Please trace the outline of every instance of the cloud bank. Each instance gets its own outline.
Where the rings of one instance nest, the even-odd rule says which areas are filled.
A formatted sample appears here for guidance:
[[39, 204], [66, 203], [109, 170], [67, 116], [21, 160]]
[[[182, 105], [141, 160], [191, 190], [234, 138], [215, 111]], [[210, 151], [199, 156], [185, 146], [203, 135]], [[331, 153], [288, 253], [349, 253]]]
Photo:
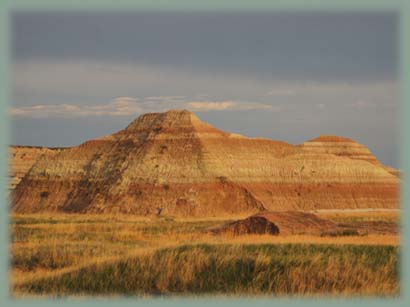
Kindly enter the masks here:
[[130, 116], [150, 112], [161, 112], [170, 109], [186, 109], [194, 111], [214, 111], [237, 110], [265, 110], [278, 111], [279, 109], [275, 108], [271, 105], [254, 102], [230, 101], [190, 101], [183, 96], [151, 96], [142, 98], [126, 97], [120, 97], [113, 99], [110, 103], [93, 105], [81, 104], [43, 104], [11, 108], [10, 114], [16, 117], [45, 118], [62, 117], [108, 116]]

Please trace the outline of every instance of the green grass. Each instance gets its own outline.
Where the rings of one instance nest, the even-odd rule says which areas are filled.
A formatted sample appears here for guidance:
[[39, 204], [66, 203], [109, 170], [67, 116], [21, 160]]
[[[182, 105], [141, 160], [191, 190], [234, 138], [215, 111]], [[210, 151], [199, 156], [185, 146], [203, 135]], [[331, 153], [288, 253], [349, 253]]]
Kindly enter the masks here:
[[174, 248], [161, 249], [151, 254], [131, 257], [110, 263], [92, 265], [75, 271], [24, 283], [16, 287], [15, 291], [34, 294], [75, 295], [185, 295], [221, 294], [228, 295], [329, 295], [368, 295], [372, 296], [397, 295], [399, 290], [398, 277], [398, 248], [393, 246], [314, 245], [292, 244], [274, 245], [270, 244], [248, 245], [203, 245], [186, 245]]

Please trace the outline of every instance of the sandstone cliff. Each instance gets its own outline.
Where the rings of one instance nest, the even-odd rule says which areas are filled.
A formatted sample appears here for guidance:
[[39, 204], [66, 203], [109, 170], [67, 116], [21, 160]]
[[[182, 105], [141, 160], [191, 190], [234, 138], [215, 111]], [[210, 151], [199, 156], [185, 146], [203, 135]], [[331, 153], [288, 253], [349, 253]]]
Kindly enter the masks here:
[[17, 212], [30, 212], [53, 211], [98, 213], [117, 212], [139, 214], [164, 214], [186, 216], [209, 216], [238, 213], [254, 213], [264, 210], [304, 210], [334, 208], [396, 208], [398, 204], [398, 193], [399, 179], [385, 168], [365, 147], [350, 140], [329, 136], [316, 139], [297, 146], [282, 142], [258, 138], [250, 138], [221, 131], [199, 120], [192, 112], [172, 110], [165, 113], [154, 113], [142, 115], [123, 130], [113, 134], [86, 142], [78, 146], [63, 150], [53, 155], [44, 155], [37, 161], [12, 193], [13, 210]]

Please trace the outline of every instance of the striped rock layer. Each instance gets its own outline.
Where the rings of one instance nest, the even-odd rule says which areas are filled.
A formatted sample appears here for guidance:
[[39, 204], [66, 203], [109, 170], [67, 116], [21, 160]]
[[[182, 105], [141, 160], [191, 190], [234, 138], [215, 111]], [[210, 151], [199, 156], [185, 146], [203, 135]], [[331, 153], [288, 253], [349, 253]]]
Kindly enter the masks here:
[[52, 155], [58, 152], [61, 149], [55, 148], [40, 147], [26, 146], [10, 146], [9, 151], [10, 158], [9, 171], [9, 189], [13, 189], [19, 184], [21, 180], [26, 174], [38, 159], [43, 155]]
[[52, 211], [87, 213], [113, 213], [117, 212], [143, 215], [212, 216], [224, 214], [253, 213], [265, 210], [297, 210], [359, 208], [398, 208], [399, 178], [393, 174], [374, 157], [367, 148], [349, 139], [331, 136], [321, 137], [297, 146], [283, 142], [259, 138], [250, 138], [221, 131], [201, 121], [191, 112], [184, 110], [172, 110], [164, 113], [153, 113], [142, 115], [123, 130], [111, 135], [88, 141], [78, 146], [62, 150], [55, 154], [41, 156], [11, 193], [12, 204], [14, 212], [29, 213]]

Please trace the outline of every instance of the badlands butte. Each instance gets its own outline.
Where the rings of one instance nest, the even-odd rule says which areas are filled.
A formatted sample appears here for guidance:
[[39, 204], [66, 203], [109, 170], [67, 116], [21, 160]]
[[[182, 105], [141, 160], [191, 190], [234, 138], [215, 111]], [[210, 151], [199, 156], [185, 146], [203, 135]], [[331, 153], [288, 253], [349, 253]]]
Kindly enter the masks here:
[[128, 214], [203, 217], [243, 214], [255, 214], [262, 211], [290, 211], [294, 210], [398, 208], [400, 179], [397, 170], [383, 165], [366, 147], [350, 139], [336, 136], [321, 136], [299, 145], [262, 138], [251, 138], [222, 131], [202, 121], [194, 114], [185, 110], [171, 110], [164, 113], [153, 113], [142, 115], [124, 129], [113, 134], [88, 141], [78, 146], [66, 148], [11, 147], [11, 181], [10, 188], [13, 213], [34, 213], [51, 212], [74, 213], [123, 213]]

